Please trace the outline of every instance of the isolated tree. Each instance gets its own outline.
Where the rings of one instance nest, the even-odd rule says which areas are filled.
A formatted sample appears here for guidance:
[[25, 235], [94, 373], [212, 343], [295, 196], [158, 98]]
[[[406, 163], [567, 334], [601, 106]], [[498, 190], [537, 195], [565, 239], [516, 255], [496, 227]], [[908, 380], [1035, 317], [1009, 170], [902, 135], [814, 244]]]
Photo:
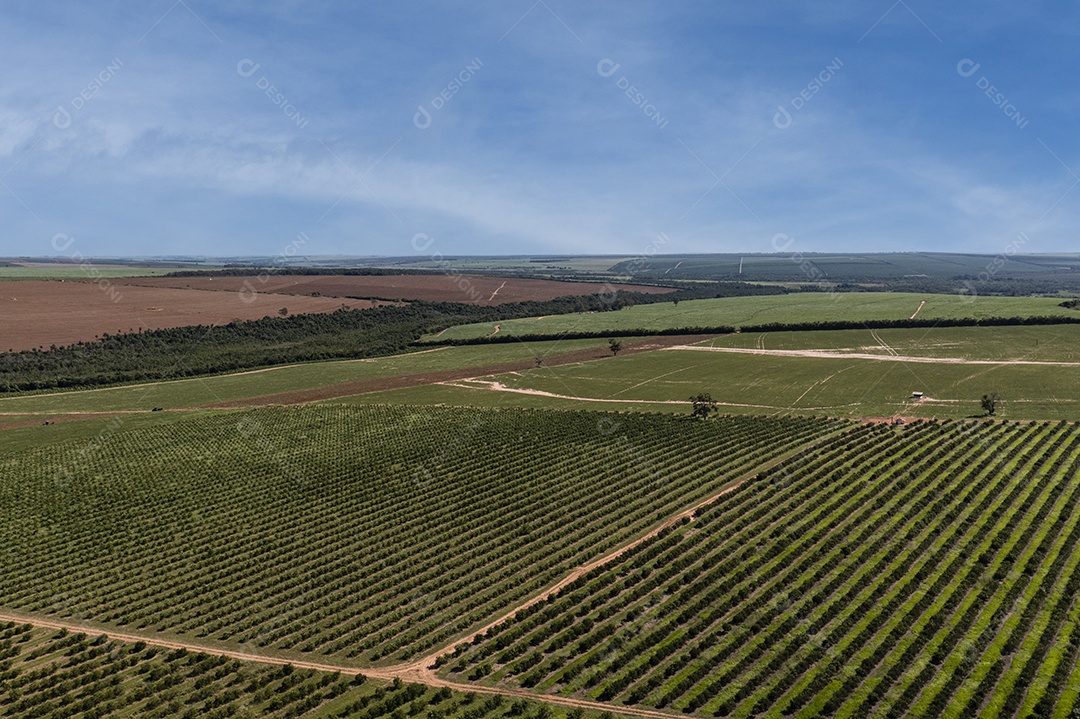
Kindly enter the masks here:
[[278, 310], [278, 315], [284, 316], [288, 315], [288, 311], [286, 306]]
[[680, 299], [676, 298], [672, 300], [674, 306], [677, 306], [679, 302], [679, 300]]
[[534, 358], [535, 365], [536, 369], [542, 367], [543, 359], [542, 357], [538, 356]]
[[708, 418], [712, 413], [716, 412], [716, 403], [711, 397], [710, 393], [700, 393], [689, 398], [692, 405], [692, 416], [704, 419]]
[[995, 415], [997, 409], [1000, 404], [999, 394], [995, 392], [992, 392], [988, 394], [984, 394], [980, 402], [982, 408], [991, 416]]
[[609, 347], [613, 355], [616, 356], [620, 352], [622, 348], [621, 341], [614, 339], [609, 339]]

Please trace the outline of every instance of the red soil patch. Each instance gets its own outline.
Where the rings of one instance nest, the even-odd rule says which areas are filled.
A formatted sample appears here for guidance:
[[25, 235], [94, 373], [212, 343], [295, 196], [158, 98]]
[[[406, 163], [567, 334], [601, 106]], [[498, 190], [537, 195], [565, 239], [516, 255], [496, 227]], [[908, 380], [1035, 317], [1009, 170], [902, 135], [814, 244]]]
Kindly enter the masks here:
[[263, 275], [259, 277], [127, 278], [113, 280], [115, 284], [212, 290], [250, 293], [254, 291], [287, 294], [345, 297], [375, 297], [392, 300], [417, 300], [459, 302], [481, 305], [492, 305], [531, 300], [543, 301], [566, 296], [580, 296], [608, 293], [614, 290], [632, 291], [653, 294], [672, 292], [671, 288], [618, 284], [593, 283], [467, 275], [381, 275], [377, 276], [345, 275]]
[[278, 310], [285, 307], [290, 314], [331, 312], [345, 305], [355, 309], [370, 307], [372, 302], [328, 297], [317, 298], [261, 293], [248, 297], [233, 293], [117, 285], [115, 280], [101, 280], [97, 282], [19, 280], [0, 283], [0, 351], [29, 349], [93, 341], [95, 336], [192, 325], [222, 325], [234, 320], [249, 320], [278, 315]]

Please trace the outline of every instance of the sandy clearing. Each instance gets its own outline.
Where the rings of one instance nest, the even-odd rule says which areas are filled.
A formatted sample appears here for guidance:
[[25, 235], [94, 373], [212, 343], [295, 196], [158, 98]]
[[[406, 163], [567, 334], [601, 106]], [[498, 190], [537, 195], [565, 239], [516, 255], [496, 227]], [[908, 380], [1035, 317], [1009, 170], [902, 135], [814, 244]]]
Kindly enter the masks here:
[[986, 365], [1023, 365], [1046, 366], [1066, 366], [1071, 367], [1080, 366], [1080, 362], [1021, 360], [980, 360], [946, 357], [930, 357], [895, 355], [888, 355], [848, 352], [839, 352], [831, 350], [766, 350], [746, 348], [696, 346], [689, 345], [675, 345], [663, 349], [668, 350], [687, 350], [790, 357], [869, 360], [935, 364]]
[[920, 303], [909, 319], [910, 320], [914, 319], [919, 313], [927, 301], [923, 300]]

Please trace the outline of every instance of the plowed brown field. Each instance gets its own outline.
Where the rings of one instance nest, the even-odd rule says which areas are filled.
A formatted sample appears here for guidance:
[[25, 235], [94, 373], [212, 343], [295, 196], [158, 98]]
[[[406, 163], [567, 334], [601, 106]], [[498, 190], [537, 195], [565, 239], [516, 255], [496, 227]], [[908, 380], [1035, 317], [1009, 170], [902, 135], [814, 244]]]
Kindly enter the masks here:
[[331, 297], [308, 297], [263, 293], [241, 297], [240, 293], [132, 286], [105, 285], [88, 282], [24, 280], [0, 283], [0, 351], [21, 350], [92, 341], [99, 335], [192, 325], [224, 324], [234, 320], [248, 320], [277, 315], [280, 308], [286, 308], [290, 314], [331, 312], [345, 305], [355, 309], [371, 307], [372, 302]]
[[548, 300], [558, 297], [608, 293], [614, 289], [647, 293], [672, 292], [669, 288], [634, 285], [593, 283], [467, 275], [282, 275], [267, 274], [259, 277], [127, 278], [114, 280], [115, 284], [242, 292], [247, 294], [268, 292], [272, 293], [342, 297], [373, 297], [388, 299], [460, 302], [482, 305], [492, 305], [531, 300]]

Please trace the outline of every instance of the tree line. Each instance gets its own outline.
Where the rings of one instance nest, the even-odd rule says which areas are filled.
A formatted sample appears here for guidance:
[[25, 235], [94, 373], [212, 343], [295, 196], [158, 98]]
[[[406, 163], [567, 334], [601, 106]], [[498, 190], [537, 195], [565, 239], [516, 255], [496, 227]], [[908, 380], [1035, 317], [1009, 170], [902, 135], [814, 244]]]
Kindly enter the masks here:
[[620, 291], [602, 295], [562, 297], [547, 301], [530, 301], [493, 306], [479, 306], [463, 303], [415, 301], [399, 306], [270, 317], [215, 326], [200, 325], [104, 335], [98, 340], [70, 345], [0, 353], [0, 392], [89, 387], [139, 381], [149, 381], [205, 375], [288, 363], [332, 359], [377, 357], [408, 351], [423, 335], [438, 332], [454, 325], [507, 320], [544, 315], [613, 311], [636, 304], [772, 293], [778, 290], [739, 283], [699, 283], [691, 287], [660, 295]]
[[777, 322], [739, 326], [725, 325], [691, 326], [658, 329], [634, 328], [609, 329], [555, 333], [503, 334], [472, 338], [433, 340], [423, 342], [424, 346], [498, 344], [513, 342], [534, 342], [560, 340], [639, 336], [667, 336], [769, 332], [880, 329], [964, 327], [1032, 326], [1066, 324], [1080, 324], [1080, 317], [1048, 316], [1032, 316], [1028, 317], [1007, 317], [928, 319], [841, 320], [805, 322]]

